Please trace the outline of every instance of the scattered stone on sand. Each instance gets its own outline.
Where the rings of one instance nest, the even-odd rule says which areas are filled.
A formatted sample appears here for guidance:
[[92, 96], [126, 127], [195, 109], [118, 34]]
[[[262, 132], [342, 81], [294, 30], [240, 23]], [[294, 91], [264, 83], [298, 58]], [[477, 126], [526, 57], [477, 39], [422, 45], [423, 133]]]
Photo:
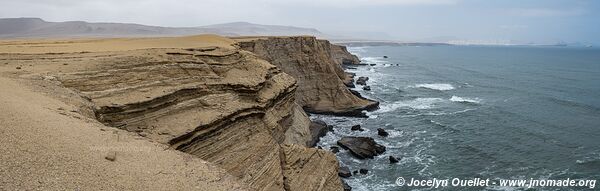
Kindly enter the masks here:
[[22, 67], [18, 66], [17, 65], [16, 69], [22, 69]]
[[370, 158], [371, 160], [375, 156], [384, 153], [386, 149], [383, 145], [377, 144], [373, 138], [367, 137], [359, 137], [347, 136], [337, 141], [337, 144], [343, 148], [349, 150], [352, 155], [360, 159]]
[[349, 168], [345, 166], [343, 166], [339, 168], [338, 175], [343, 178], [348, 178], [352, 176], [352, 175]]
[[399, 158], [398, 160], [397, 158], [393, 156], [389, 156], [389, 158], [390, 164], [394, 164], [399, 162]]
[[368, 91], [372, 90], [371, 89], [370, 86], [366, 85], [368, 86], [364, 86], [363, 89], [363, 90]]
[[115, 161], [116, 159], [116, 152], [114, 151], [110, 151], [105, 157], [105, 159], [111, 161]]
[[376, 130], [378, 131], [378, 135], [381, 136], [386, 137], [390, 134], [384, 130], [385, 129], [379, 128]]
[[351, 130], [354, 131], [364, 131], [364, 129], [361, 129], [363, 128], [359, 125], [355, 125], [351, 127]]

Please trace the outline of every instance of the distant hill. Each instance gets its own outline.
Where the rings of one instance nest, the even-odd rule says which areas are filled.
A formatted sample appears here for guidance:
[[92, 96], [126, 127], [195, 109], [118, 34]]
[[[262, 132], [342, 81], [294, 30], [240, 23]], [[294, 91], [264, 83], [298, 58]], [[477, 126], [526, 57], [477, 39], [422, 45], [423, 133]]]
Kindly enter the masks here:
[[315, 29], [295, 27], [291, 26], [262, 25], [244, 22], [238, 22], [196, 27], [170, 27], [150, 26], [137, 24], [117, 23], [92, 23], [81, 21], [53, 22], [45, 21], [39, 18], [2, 18], [0, 21], [0, 38], [20, 38], [43, 37], [129, 37], [138, 36], [142, 37], [153, 36], [178, 36], [202, 34], [216, 34], [226, 36], [278, 36], [309, 35], [324, 38], [328, 36]]

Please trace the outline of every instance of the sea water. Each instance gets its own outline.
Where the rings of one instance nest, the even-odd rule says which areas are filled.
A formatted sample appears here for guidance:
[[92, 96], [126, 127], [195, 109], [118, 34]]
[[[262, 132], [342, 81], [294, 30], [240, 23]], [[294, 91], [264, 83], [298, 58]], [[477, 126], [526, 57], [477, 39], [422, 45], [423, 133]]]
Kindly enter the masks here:
[[[359, 66], [346, 71], [369, 77], [367, 84], [371, 86], [371, 91], [363, 91], [360, 85], [354, 88], [364, 96], [381, 102], [379, 110], [368, 113], [369, 118], [356, 118], [313, 115], [312, 119], [320, 119], [335, 126], [335, 131], [327, 134], [318, 145], [328, 150], [343, 136], [370, 136], [388, 149], [385, 153], [372, 159], [361, 160], [353, 158], [345, 149], [336, 154], [341, 164], [353, 170], [364, 168], [369, 170], [368, 175], [355, 175], [344, 180], [355, 190], [409, 190], [413, 188], [399, 187], [395, 182], [398, 177], [421, 179], [481, 178], [500, 179], [591, 179], [600, 180], [600, 49], [562, 47], [472, 46], [382, 46], [378, 47], [349, 47], [350, 51], [360, 57], [363, 63], [376, 65]], [[488, 186], [475, 188], [444, 188], [448, 190], [525, 190], [526, 188]], [[579, 190], [582, 188], [546, 187], [537, 190]], [[379, 137], [376, 128], [382, 128], [391, 134], [387, 137]], [[402, 159], [398, 164], [390, 164], [387, 158], [391, 155]], [[365, 131], [351, 131], [350, 126], [360, 123]], [[420, 190], [435, 190], [429, 187]]]

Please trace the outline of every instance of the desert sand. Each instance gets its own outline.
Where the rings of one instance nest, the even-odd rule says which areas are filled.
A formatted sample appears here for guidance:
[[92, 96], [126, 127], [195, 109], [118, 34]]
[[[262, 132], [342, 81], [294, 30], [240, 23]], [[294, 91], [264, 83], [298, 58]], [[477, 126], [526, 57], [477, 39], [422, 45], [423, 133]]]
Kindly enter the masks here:
[[[2, 135], [0, 146], [0, 190], [147, 190], [244, 190], [245, 186], [223, 170], [201, 159], [185, 153], [171, 149], [167, 145], [157, 143], [126, 131], [104, 125], [88, 116], [78, 105], [84, 102], [73, 92], [57, 87], [56, 82], [45, 80], [36, 80], [29, 76], [61, 70], [73, 70], [76, 66], [54, 64], [23, 66], [17, 61], [8, 61], [9, 53], [37, 53], [96, 52], [110, 50], [130, 50], [146, 48], [214, 46], [227, 46], [227, 40], [208, 35], [204, 36], [181, 38], [139, 39], [112, 39], [108, 40], [90, 39], [66, 40], [44, 40], [2, 41], [0, 47], [0, 131]], [[16, 69], [19, 65], [24, 69]], [[193, 40], [199, 38], [203, 40]]]
[[96, 38], [0, 40], [0, 93], [1, 105], [0, 122], [2, 134], [10, 138], [0, 140], [3, 145], [0, 166], [0, 189], [89, 189], [169, 190], [342, 190], [342, 183], [338, 175], [339, 165], [334, 154], [323, 149], [309, 148], [315, 138], [305, 110], [344, 115], [354, 115], [377, 103], [356, 97], [345, 87], [348, 76], [341, 68], [342, 62], [358, 63], [357, 59], [340, 47], [310, 36], [288, 37], [249, 37], [233, 39], [214, 35], [199, 35], [184, 37], [139, 38]]

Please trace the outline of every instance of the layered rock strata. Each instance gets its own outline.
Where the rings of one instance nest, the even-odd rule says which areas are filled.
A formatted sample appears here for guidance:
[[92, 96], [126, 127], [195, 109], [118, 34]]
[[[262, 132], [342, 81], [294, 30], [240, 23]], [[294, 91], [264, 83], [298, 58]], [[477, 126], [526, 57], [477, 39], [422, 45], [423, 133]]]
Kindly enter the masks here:
[[316, 188], [323, 190], [341, 190], [342, 183], [337, 176], [338, 163], [331, 152], [304, 147], [311, 141], [310, 122], [305, 113], [296, 102], [297, 81], [277, 67], [249, 52], [226, 46], [185, 48], [150, 48], [113, 51], [94, 51], [35, 54], [3, 54], [2, 57], [18, 65], [37, 67], [20, 70], [32, 78], [55, 80], [63, 86], [73, 90], [89, 101], [91, 115], [104, 124], [137, 133], [151, 140], [169, 145], [173, 148], [194, 155], [217, 165], [255, 190], [305, 190]]
[[360, 98], [351, 93], [346, 86], [352, 80], [351, 76], [345, 73], [341, 65], [343, 63], [352, 63], [359, 62], [357, 58], [346, 51], [341, 46], [333, 45], [324, 40], [319, 40], [313, 37], [301, 36], [303, 37], [279, 37], [257, 38], [238, 38], [238, 44], [240, 48], [251, 52], [275, 65], [286, 73], [292, 75], [298, 82], [298, 87], [295, 101], [307, 111], [313, 113], [353, 116], [364, 116], [362, 110], [372, 110], [378, 108], [378, 102]]

